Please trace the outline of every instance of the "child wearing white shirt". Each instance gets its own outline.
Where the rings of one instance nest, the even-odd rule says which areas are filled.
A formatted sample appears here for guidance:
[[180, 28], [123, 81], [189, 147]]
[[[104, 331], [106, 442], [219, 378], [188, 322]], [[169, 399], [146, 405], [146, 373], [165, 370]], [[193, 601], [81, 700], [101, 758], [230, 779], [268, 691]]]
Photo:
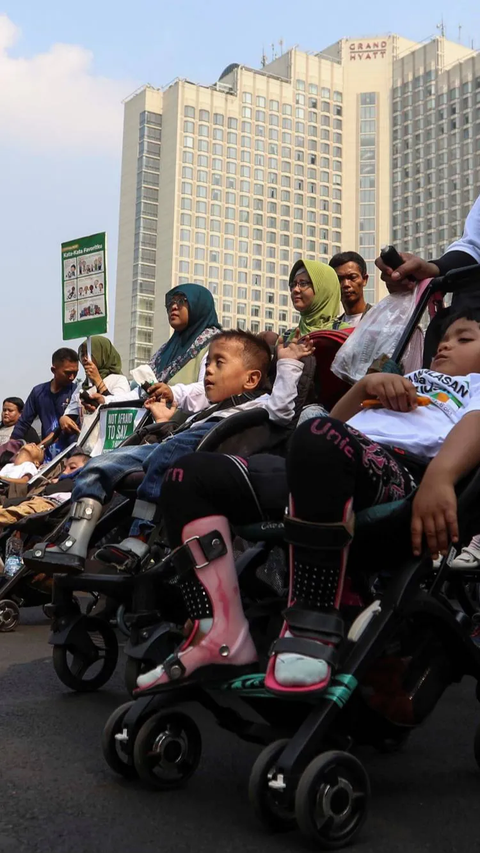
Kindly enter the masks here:
[[12, 462], [6, 464], [0, 470], [0, 479], [5, 482], [22, 482], [26, 483], [36, 474], [38, 469], [44, 460], [44, 446], [31, 443], [23, 446], [17, 453]]

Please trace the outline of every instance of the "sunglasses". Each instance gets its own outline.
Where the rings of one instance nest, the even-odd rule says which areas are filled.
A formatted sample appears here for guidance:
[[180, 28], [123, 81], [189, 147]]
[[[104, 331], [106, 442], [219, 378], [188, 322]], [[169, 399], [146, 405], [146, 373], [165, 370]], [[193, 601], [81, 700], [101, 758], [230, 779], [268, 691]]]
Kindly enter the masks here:
[[179, 308], [188, 305], [188, 301], [186, 296], [182, 294], [179, 294], [174, 296], [169, 299], [166, 299], [166, 308], [168, 312], [175, 304]]

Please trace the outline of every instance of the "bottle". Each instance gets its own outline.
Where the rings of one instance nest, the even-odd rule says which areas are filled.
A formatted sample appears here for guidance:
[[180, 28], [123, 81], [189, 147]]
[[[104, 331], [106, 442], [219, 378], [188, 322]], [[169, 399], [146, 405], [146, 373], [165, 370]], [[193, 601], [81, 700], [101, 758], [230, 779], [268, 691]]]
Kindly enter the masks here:
[[15, 531], [8, 539], [6, 547], [6, 554], [4, 572], [5, 578], [12, 578], [24, 565], [22, 557], [23, 547], [23, 543], [20, 531]]

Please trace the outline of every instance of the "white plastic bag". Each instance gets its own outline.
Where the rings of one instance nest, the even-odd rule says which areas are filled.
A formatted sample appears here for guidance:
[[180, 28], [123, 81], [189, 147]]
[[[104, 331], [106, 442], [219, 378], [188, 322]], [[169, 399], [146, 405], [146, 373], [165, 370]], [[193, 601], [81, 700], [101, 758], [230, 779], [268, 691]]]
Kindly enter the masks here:
[[359, 325], [338, 351], [333, 361], [331, 369], [333, 373], [342, 379], [352, 384], [362, 378], [375, 360], [383, 355], [391, 356], [414, 310], [416, 298], [414, 292], [409, 291], [404, 293], [389, 294], [368, 312]]

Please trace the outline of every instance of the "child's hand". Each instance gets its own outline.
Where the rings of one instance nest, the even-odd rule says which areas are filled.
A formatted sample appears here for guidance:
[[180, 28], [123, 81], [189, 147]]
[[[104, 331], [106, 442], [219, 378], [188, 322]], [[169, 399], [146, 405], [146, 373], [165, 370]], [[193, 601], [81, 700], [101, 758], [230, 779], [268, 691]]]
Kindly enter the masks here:
[[448, 551], [450, 542], [458, 542], [457, 500], [453, 484], [445, 479], [434, 476], [429, 477], [427, 470], [413, 502], [411, 526], [412, 547], [414, 555], [419, 556], [422, 550], [422, 537], [426, 537], [428, 548], [433, 559], [437, 558], [439, 552], [444, 556]]
[[379, 373], [365, 376], [361, 381], [366, 398], [377, 398], [380, 402], [382, 407], [391, 410], [401, 412], [408, 412], [417, 408], [417, 393], [414, 385], [407, 379], [395, 374]]
[[172, 389], [166, 384], [161, 382], [152, 384], [148, 389], [148, 394], [150, 398], [154, 398], [158, 400], [162, 399], [168, 402], [174, 402], [174, 398]]
[[144, 403], [144, 407], [149, 410], [152, 414], [156, 423], [168, 422], [173, 416], [177, 410], [177, 405], [173, 402], [170, 408], [169, 408], [165, 399], [158, 400], [158, 401], [153, 398], [148, 398]]
[[304, 337], [300, 342], [300, 330], [297, 329], [293, 338], [286, 346], [282, 343], [278, 344], [276, 351], [277, 353], [277, 359], [288, 358], [299, 360], [314, 353], [314, 347], [308, 336]]

